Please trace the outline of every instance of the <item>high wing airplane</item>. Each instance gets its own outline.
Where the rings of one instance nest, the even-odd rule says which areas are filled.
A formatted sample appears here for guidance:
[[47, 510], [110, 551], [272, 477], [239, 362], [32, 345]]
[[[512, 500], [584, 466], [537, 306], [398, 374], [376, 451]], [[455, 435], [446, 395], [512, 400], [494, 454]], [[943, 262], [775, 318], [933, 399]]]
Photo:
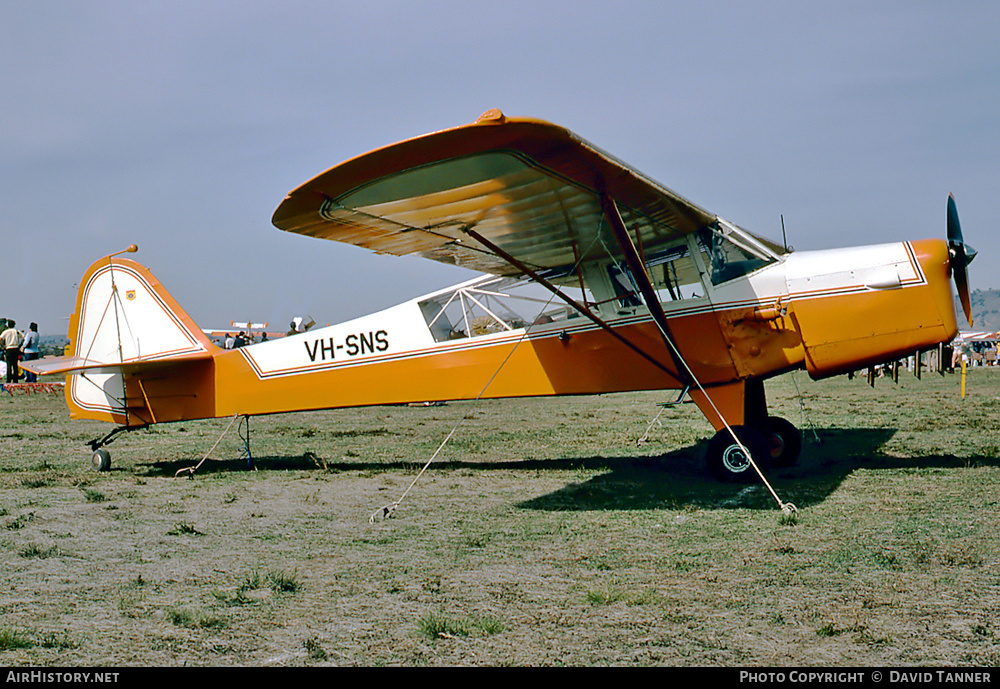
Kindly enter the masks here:
[[723, 480], [750, 480], [757, 468], [795, 463], [801, 448], [800, 433], [789, 421], [768, 414], [764, 383], [769, 378], [800, 368], [816, 380], [899, 358], [951, 341], [957, 332], [951, 277], [971, 324], [967, 264], [976, 253], [964, 244], [952, 196], [947, 200], [948, 237], [834, 250], [792, 252], [705, 210], [563, 128], [540, 120], [508, 118], [494, 109], [470, 124], [400, 142], [341, 163], [290, 192], [272, 216], [275, 227], [311, 237], [330, 239], [397, 256], [416, 255], [479, 271], [483, 276], [347, 322], [232, 350], [216, 348], [145, 266], [115, 254], [92, 263], [80, 283], [66, 357], [24, 363], [38, 374], [67, 374], [66, 399], [73, 418], [100, 419], [117, 425], [107, 436], [90, 442], [95, 468], [107, 469], [111, 458], [104, 446], [122, 431], [165, 422], [383, 404], [653, 390], [686, 390], [716, 431], [707, 448], [708, 467]]

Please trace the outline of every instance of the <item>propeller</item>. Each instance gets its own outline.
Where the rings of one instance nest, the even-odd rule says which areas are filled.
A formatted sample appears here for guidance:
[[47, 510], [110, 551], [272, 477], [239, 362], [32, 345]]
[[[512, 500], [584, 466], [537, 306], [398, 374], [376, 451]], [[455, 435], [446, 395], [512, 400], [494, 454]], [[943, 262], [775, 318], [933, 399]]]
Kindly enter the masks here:
[[976, 250], [964, 243], [956, 205], [953, 195], [949, 194], [947, 209], [947, 236], [949, 248], [950, 266], [963, 309], [970, 326], [974, 323], [972, 318], [967, 266], [974, 259], [977, 254]]

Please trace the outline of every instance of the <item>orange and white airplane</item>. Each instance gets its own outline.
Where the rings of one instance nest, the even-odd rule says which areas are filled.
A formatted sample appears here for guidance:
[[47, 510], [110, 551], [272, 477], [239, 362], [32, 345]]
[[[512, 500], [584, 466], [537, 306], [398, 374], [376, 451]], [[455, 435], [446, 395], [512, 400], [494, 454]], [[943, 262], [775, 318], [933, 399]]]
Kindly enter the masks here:
[[38, 374], [67, 374], [66, 398], [72, 417], [104, 420], [117, 425], [106, 437], [90, 442], [96, 468], [108, 468], [106, 444], [122, 431], [164, 422], [382, 404], [648, 390], [686, 390], [717, 432], [707, 447], [708, 466], [724, 480], [753, 478], [751, 467], [794, 463], [802, 444], [793, 424], [768, 414], [764, 381], [802, 367], [817, 379], [904, 357], [951, 340], [958, 333], [950, 280], [953, 276], [971, 323], [966, 265], [976, 253], [964, 245], [952, 197], [948, 201], [948, 240], [931, 239], [836, 250], [791, 252], [710, 213], [563, 128], [538, 120], [509, 118], [493, 109], [471, 124], [407, 140], [346, 161], [294, 189], [274, 212], [273, 223], [282, 230], [351, 244], [392, 255], [417, 255], [483, 272], [484, 276], [361, 318], [233, 350], [215, 347], [146, 267], [115, 254], [96, 261], [83, 275], [69, 329], [68, 356], [24, 364]]

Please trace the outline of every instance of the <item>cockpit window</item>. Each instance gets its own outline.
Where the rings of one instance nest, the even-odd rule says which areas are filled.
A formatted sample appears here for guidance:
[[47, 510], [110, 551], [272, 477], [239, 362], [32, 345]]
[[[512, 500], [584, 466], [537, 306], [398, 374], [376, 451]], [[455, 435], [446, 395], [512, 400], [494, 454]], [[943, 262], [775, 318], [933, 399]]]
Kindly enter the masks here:
[[[686, 239], [674, 245], [666, 248], [646, 257], [646, 267], [653, 287], [662, 303], [702, 297], [705, 293], [699, 272], [693, 260]], [[626, 308], [640, 306], [641, 302], [633, 279], [627, 266], [611, 264], [606, 269], [620, 307]]]
[[688, 244], [684, 242], [648, 257], [647, 269], [653, 285], [663, 302], [703, 297], [705, 293], [700, 273], [692, 258]]
[[718, 285], [753, 272], [773, 262], [774, 258], [758, 248], [752, 246], [751, 242], [727, 227], [723, 226], [703, 230], [698, 233], [697, 242], [706, 264], [713, 285]]

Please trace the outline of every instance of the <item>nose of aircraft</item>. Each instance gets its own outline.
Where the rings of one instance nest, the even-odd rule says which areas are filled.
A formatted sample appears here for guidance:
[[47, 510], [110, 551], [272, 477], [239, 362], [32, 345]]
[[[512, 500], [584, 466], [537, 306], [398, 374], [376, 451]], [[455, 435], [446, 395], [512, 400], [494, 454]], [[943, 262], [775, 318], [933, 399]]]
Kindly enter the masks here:
[[784, 261], [789, 311], [801, 337], [806, 368], [812, 377], [820, 378], [907, 356], [951, 340], [957, 332], [951, 251], [943, 238], [859, 247], [792, 253]]
[[965, 244], [959, 220], [956, 204], [953, 195], [949, 194], [947, 209], [947, 234], [949, 249], [951, 271], [964, 312], [970, 326], [973, 325], [967, 266], [975, 257], [977, 253], [975, 249]]

